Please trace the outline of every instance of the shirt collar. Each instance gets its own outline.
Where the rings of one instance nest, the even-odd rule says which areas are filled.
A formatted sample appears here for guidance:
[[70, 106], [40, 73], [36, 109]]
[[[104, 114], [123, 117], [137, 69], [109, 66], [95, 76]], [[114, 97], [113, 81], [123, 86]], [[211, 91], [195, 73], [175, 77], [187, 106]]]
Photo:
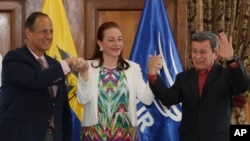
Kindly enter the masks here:
[[43, 55], [40, 57], [38, 56], [28, 47], [29, 50], [35, 58], [36, 60], [40, 58], [41, 59], [45, 62], [46, 60], [44, 55]]
[[207, 69], [204, 73], [200, 73], [199, 70], [196, 69], [196, 72], [198, 75], [207, 74], [210, 72], [214, 64], [214, 61]]

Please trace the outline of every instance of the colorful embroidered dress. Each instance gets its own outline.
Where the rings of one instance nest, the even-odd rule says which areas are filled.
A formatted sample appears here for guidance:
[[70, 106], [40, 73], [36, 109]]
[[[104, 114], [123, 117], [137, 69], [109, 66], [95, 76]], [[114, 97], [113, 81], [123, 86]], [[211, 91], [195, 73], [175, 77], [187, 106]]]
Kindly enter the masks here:
[[100, 70], [98, 87], [99, 91], [98, 100], [98, 124], [93, 126], [83, 128], [83, 135], [82, 140], [87, 141], [134, 141], [138, 140], [136, 127], [133, 127], [130, 122], [127, 115], [128, 111], [129, 99], [129, 94], [127, 82], [124, 71], [118, 71], [116, 68], [110, 69], [101, 66]]

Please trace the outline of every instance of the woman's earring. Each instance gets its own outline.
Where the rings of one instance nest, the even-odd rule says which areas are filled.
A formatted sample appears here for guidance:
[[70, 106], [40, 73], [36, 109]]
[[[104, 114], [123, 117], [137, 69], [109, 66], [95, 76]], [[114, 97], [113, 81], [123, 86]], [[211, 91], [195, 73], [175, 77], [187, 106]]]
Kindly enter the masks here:
[[103, 48], [101, 46], [99, 50], [102, 52], [103, 50]]

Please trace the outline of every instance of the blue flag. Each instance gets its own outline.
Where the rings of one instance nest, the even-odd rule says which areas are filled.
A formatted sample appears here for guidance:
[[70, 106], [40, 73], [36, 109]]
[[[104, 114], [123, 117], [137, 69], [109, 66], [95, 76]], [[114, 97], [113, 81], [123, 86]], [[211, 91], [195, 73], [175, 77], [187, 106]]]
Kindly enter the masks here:
[[[138, 27], [130, 57], [130, 59], [140, 64], [145, 82], [147, 82], [147, 66], [148, 60], [150, 55], [156, 55], [161, 54], [164, 59], [163, 65], [163, 69], [161, 69], [160, 74], [166, 86], [172, 86], [178, 73], [183, 71], [183, 68], [181, 62], [175, 42], [172, 31], [164, 5], [163, 0], [145, 0], [144, 9], [143, 7], [142, 15]], [[138, 110], [137, 115], [138, 121], [139, 141], [152, 141], [156, 140], [175, 141], [179, 141], [179, 134], [178, 130], [182, 114], [181, 104], [174, 105], [169, 108], [162, 106], [159, 100], [155, 99], [153, 104], [149, 106], [146, 106], [139, 102], [138, 101], [137, 108]]]

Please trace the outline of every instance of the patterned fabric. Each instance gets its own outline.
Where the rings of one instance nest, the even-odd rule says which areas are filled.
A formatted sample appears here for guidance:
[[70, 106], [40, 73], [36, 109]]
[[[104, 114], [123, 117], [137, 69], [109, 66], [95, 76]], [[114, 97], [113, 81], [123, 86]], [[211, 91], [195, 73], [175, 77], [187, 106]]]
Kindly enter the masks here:
[[129, 102], [129, 94], [127, 82], [124, 71], [118, 71], [116, 68], [110, 69], [101, 66], [100, 70], [98, 87], [99, 91], [98, 100], [98, 124], [90, 127], [86, 127], [82, 128], [83, 136], [82, 140], [87, 141], [134, 141], [138, 140], [136, 127], [131, 126], [130, 122], [127, 115]]
[[[238, 57], [244, 60], [245, 65], [247, 69], [248, 73], [250, 73], [250, 37], [249, 39], [250, 33], [250, 11], [249, 13], [250, 5], [250, 0], [215, 0], [217, 1], [211, 0], [200, 1], [194, 0], [187, 0], [187, 29], [187, 50], [190, 50], [191, 44], [191, 39], [192, 35], [198, 31], [208, 30], [216, 33], [223, 31], [229, 36], [233, 36], [233, 41], [234, 53], [236, 53]], [[185, 66], [189, 69], [193, 67], [190, 57], [190, 52], [187, 52], [185, 56], [185, 60], [187, 60]], [[219, 62], [224, 61], [219, 58]]]

